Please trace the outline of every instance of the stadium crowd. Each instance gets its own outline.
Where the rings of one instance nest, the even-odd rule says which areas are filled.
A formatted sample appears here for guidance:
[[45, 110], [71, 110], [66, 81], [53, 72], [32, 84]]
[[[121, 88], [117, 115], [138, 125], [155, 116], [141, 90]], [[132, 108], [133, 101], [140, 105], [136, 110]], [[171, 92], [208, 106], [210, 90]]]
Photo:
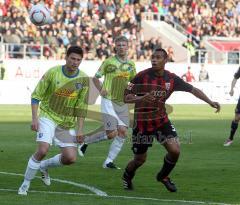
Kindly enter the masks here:
[[[113, 51], [113, 38], [117, 35], [121, 34], [125, 36], [129, 39], [130, 45], [129, 58], [136, 60], [149, 59], [152, 53], [153, 47], [162, 47], [161, 38], [153, 38], [149, 40], [145, 40], [141, 23], [145, 12], [151, 12], [160, 14], [167, 22], [176, 22], [183, 26], [189, 34], [195, 35], [195, 47], [198, 48], [201, 39], [204, 35], [219, 36], [227, 36], [240, 37], [240, 2], [232, 0], [199, 0], [201, 1], [192, 0], [116, 0], [45, 0], [55, 20], [55, 23], [41, 27], [37, 27], [30, 23], [28, 16], [28, 11], [31, 6], [30, 0], [0, 0], [0, 33], [3, 37], [3, 42], [17, 44], [24, 43], [32, 45], [28, 47], [28, 52], [33, 58], [39, 50], [41, 44], [49, 44], [44, 49], [44, 57], [49, 58], [55, 56], [59, 59], [63, 59], [65, 48], [72, 44], [81, 45], [86, 53], [84, 57], [89, 60], [100, 59], [104, 59], [110, 55]], [[12, 45], [9, 49], [15, 51], [23, 49], [16, 45]], [[19, 53], [9, 57], [19, 58]], [[35, 0], [31, 2], [36, 4], [40, 0]]]

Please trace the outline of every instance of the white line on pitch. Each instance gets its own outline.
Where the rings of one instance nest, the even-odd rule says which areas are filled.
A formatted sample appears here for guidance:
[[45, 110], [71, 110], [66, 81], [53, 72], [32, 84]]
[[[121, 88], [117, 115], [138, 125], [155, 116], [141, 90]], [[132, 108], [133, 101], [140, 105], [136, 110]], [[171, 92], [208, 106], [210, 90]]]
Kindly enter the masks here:
[[[167, 199], [150, 198], [146, 197], [122, 196], [115, 195], [109, 196], [101, 196], [99, 197], [111, 198], [126, 199], [143, 200], [150, 201], [169, 202], [173, 202], [186, 204], [186, 203], [190, 204], [194, 204], [217, 205], [235, 205], [233, 204], [222, 203], [214, 202], [194, 201], [181, 200]], [[67, 192], [49, 191], [44, 191], [30, 190], [29, 193], [36, 193], [51, 194], [62, 195], [66, 195], [85, 196], [98, 196], [94, 194], [79, 193], [71, 192]], [[17, 195], [17, 190], [13, 189], [0, 189], [0, 191], [11, 192], [16, 192]], [[27, 196], [22, 196], [25, 197]]]
[[[107, 193], [100, 190], [94, 187], [83, 184], [78, 183], [67, 180], [63, 180], [54, 178], [51, 178], [52, 181], [60, 182], [61, 183], [68, 184], [78, 187], [86, 189], [96, 194], [96, 195], [103, 196], [107, 196]], [[22, 174], [13, 173], [5, 172], [0, 172], [0, 174], [8, 175], [17, 176], [25, 176]], [[38, 178], [40, 179], [42, 178], [37, 176], [34, 178]]]

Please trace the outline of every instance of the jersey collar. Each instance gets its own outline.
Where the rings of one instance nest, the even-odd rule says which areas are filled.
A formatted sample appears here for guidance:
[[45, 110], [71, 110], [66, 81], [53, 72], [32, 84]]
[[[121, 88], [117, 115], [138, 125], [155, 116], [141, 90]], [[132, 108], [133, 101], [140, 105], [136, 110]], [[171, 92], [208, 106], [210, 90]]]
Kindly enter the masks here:
[[130, 60], [127, 59], [126, 61], [121, 60], [116, 54], [115, 57], [120, 63], [126, 63]]
[[65, 77], [69, 78], [73, 78], [77, 76], [78, 76], [79, 72], [79, 68], [78, 71], [75, 75], [70, 76], [65, 73], [64, 70], [64, 66], [62, 66], [62, 72]]

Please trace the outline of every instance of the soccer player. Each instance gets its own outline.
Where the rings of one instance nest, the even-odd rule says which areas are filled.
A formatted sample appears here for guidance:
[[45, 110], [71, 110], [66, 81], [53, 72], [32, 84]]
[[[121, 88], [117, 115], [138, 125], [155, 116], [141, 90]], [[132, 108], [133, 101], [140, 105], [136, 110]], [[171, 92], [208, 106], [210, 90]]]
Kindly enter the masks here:
[[[86, 116], [88, 93], [88, 78], [85, 73], [78, 69], [83, 57], [83, 51], [81, 47], [76, 46], [72, 46], [68, 48], [65, 59], [66, 61], [65, 65], [61, 66], [55, 66], [47, 71], [37, 85], [31, 96], [32, 120], [31, 129], [37, 132], [36, 140], [38, 144], [36, 151], [29, 159], [25, 173], [24, 180], [18, 191], [18, 194], [23, 195], [27, 195], [31, 180], [34, 178], [39, 169], [41, 173], [43, 182], [47, 185], [50, 185], [50, 178], [48, 173], [48, 169], [54, 167], [59, 167], [63, 165], [68, 165], [72, 164], [76, 161], [77, 149], [77, 143], [83, 142], [83, 125], [85, 114]], [[47, 154], [50, 146], [53, 142], [60, 147], [61, 153], [51, 158], [44, 160], [43, 159]], [[38, 114], [39, 102], [40, 104], [40, 113], [38, 118]]]
[[176, 193], [177, 189], [173, 182], [170, 180], [169, 175], [175, 166], [178, 160], [180, 152], [180, 146], [175, 128], [168, 118], [165, 107], [165, 103], [166, 101], [174, 91], [182, 91], [189, 92], [198, 98], [204, 101], [214, 108], [216, 108], [216, 112], [220, 112], [220, 107], [219, 103], [211, 101], [202, 91], [185, 82], [176, 75], [164, 69], [168, 59], [168, 55], [164, 49], [158, 48], [153, 53], [151, 59], [152, 67], [137, 74], [134, 79], [133, 78], [125, 91], [125, 98], [124, 96], [125, 103], [135, 103], [134, 124], [132, 139], [132, 149], [134, 154], [134, 158], [127, 165], [122, 178], [123, 182], [124, 188], [129, 190], [133, 189], [132, 180], [137, 169], [144, 164], [146, 160], [148, 147], [151, 147], [154, 138], [164, 146], [167, 151], [162, 168], [158, 173], [156, 178], [158, 182], [162, 182], [169, 191]]
[[[124, 91], [127, 86], [128, 82], [136, 75], [136, 71], [134, 62], [128, 59], [128, 49], [129, 47], [127, 38], [123, 36], [118, 36], [115, 40], [115, 46], [116, 56], [110, 57], [104, 61], [95, 75], [94, 82], [102, 97], [101, 100], [101, 110], [103, 117], [104, 126], [105, 130], [102, 135], [90, 137], [85, 137], [85, 143], [89, 144], [92, 143], [108, 139], [114, 139], [110, 147], [108, 155], [106, 159], [103, 164], [103, 168], [121, 169], [115, 165], [113, 161], [114, 161], [121, 150], [127, 135], [127, 129], [129, 125], [128, 110], [128, 106], [123, 101]], [[104, 77], [103, 85], [98, 79]]]
[[[224, 146], [229, 146], [233, 143], [233, 139], [236, 131], [238, 127], [238, 124], [240, 120], [240, 99], [239, 97], [237, 105], [235, 109], [235, 116], [233, 120], [232, 119], [230, 134], [228, 139], [224, 142]], [[234, 77], [232, 81], [231, 86], [230, 93], [229, 91], [230, 96], [233, 96], [234, 92], [234, 88], [240, 76], [240, 67], [239, 67], [237, 72], [234, 75]]]

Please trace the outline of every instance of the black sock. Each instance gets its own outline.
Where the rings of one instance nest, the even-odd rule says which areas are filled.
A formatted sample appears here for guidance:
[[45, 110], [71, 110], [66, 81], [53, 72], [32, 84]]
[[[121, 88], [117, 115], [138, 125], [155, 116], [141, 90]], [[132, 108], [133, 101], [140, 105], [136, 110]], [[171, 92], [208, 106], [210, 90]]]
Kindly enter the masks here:
[[238, 122], [232, 121], [231, 126], [231, 130], [229, 139], [232, 140], [233, 140], [235, 133], [238, 127]]
[[175, 166], [176, 164], [176, 162], [172, 162], [172, 161], [168, 159], [167, 154], [164, 159], [164, 163], [161, 170], [160, 171], [157, 176], [157, 180], [160, 181], [168, 176]]
[[124, 177], [127, 177], [129, 179], [133, 179], [133, 178], [135, 174], [135, 172], [131, 171], [128, 170], [127, 167], [125, 168]]

